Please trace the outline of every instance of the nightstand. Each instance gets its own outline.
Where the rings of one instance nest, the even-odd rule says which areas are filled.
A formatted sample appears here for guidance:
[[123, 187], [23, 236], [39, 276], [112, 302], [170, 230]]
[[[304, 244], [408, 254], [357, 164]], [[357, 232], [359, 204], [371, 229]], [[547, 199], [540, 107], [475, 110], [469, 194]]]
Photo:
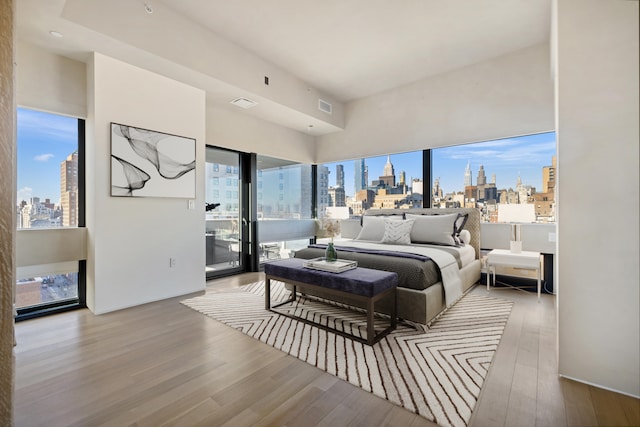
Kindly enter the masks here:
[[[517, 269], [534, 270], [537, 274], [537, 289], [538, 301], [540, 301], [541, 289], [541, 263], [540, 258], [541, 254], [538, 252], [522, 251], [518, 253], [511, 252], [510, 250], [494, 249], [487, 256], [487, 291], [490, 291], [490, 276], [493, 271], [493, 283], [495, 287], [495, 266], [502, 266], [517, 268]], [[510, 287], [523, 290], [512, 285], [504, 284]]]

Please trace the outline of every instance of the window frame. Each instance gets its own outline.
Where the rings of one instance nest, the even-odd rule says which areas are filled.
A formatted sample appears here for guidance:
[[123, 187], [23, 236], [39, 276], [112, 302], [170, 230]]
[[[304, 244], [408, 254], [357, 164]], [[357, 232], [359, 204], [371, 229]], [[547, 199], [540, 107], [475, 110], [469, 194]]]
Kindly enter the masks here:
[[[78, 309], [86, 308], [86, 259], [78, 259], [77, 284], [77, 298], [57, 301], [30, 306], [16, 309], [16, 322]], [[86, 228], [86, 163], [86, 120], [77, 117], [78, 184], [78, 198], [77, 227], [73, 228]], [[30, 232], [38, 233], [37, 228]]]

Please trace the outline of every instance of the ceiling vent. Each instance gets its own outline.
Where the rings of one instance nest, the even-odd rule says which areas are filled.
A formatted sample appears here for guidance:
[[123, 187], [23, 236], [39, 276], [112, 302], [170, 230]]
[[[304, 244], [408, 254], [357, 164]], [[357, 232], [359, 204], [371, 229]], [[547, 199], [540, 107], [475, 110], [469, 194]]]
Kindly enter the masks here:
[[329, 114], [332, 114], [332, 104], [328, 102], [321, 99], [319, 99], [318, 102], [318, 109], [322, 111]]
[[231, 103], [237, 106], [242, 108], [247, 109], [251, 108], [257, 105], [258, 103], [252, 100], [242, 97], [235, 99], [231, 101]]

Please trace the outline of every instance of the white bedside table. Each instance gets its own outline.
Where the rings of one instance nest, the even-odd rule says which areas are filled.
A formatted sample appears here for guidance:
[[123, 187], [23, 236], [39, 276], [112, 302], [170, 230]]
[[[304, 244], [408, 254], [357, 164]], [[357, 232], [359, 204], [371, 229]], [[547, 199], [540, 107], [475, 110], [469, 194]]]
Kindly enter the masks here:
[[[510, 250], [494, 249], [487, 256], [487, 291], [490, 291], [490, 276], [493, 271], [493, 283], [495, 287], [495, 266], [501, 266], [512, 267], [520, 269], [533, 270], [537, 271], [537, 289], [538, 301], [540, 301], [541, 289], [541, 265], [540, 258], [541, 254], [537, 252], [522, 251], [518, 253], [511, 252]], [[506, 284], [509, 286], [518, 289], [520, 288]]]

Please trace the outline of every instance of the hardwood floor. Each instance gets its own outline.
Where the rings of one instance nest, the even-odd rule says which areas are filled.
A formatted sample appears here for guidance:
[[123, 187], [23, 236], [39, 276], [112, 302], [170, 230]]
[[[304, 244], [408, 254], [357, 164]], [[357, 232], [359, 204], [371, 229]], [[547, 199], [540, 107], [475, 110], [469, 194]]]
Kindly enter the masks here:
[[[366, 426], [434, 426], [427, 420], [334, 377], [179, 304], [181, 297], [98, 316], [83, 310], [17, 323], [15, 425], [22, 426], [321, 426], [361, 425]], [[640, 400], [557, 377], [555, 344], [556, 336], [554, 297], [546, 294], [538, 305], [535, 295], [515, 290], [491, 290], [490, 295], [515, 301], [514, 307], [469, 426], [640, 426]], [[232, 288], [264, 277], [257, 272], [209, 282], [209, 286]], [[473, 292], [485, 295], [487, 290], [479, 285]]]

